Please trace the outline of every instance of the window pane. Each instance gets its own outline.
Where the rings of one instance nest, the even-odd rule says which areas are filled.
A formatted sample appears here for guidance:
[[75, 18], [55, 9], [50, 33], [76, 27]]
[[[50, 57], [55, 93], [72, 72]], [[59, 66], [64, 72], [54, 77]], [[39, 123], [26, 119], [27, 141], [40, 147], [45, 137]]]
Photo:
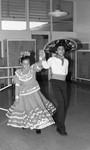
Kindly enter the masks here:
[[6, 20], [9, 19], [10, 20], [11, 19], [20, 20], [18, 19], [23, 20], [25, 20], [25, 0], [2, 0], [1, 2], [1, 6], [2, 10], [1, 8], [2, 14], [2, 19]]
[[16, 21], [2, 21], [2, 30], [25, 30], [26, 28], [26, 22]]
[[[50, 10], [50, 0], [29, 0], [29, 16], [30, 24], [32, 27], [32, 22], [36, 22], [36, 26], [38, 27], [34, 28], [34, 30], [46, 31], [50, 31], [50, 18], [48, 14]], [[42, 27], [41, 25], [42, 23]]]
[[47, 27], [48, 22], [30, 22], [29, 24], [30, 30], [42, 30], [46, 25]]

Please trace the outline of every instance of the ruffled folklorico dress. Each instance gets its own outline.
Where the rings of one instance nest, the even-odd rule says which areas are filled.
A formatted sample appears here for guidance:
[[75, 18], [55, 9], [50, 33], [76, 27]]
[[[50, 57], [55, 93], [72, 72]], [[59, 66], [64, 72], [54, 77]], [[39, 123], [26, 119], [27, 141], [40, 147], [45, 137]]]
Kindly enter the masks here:
[[39, 66], [38, 68], [38, 62], [30, 67], [29, 73], [25, 75], [23, 74], [22, 73], [21, 69], [18, 69], [15, 73], [15, 75], [13, 79], [15, 84], [19, 85], [20, 89], [19, 96], [19, 100], [14, 102], [14, 103], [9, 109], [6, 115], [7, 115], [8, 119], [9, 117], [7, 125], [20, 128], [40, 129], [41, 129], [51, 125], [55, 123], [52, 117], [52, 116], [56, 109], [51, 102], [46, 99], [42, 93], [41, 93], [39, 84], [38, 83], [35, 78], [35, 72], [41, 70]]

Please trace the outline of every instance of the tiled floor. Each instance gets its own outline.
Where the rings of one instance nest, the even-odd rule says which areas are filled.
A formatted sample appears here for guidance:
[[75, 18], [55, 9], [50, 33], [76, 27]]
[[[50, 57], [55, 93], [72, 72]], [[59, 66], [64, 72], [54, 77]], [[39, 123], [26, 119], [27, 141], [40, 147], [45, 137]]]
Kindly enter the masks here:
[[[35, 131], [32, 131], [28, 129], [25, 130], [11, 127], [9, 127], [6, 125], [7, 119], [5, 115], [6, 112], [4, 111], [0, 111], [0, 150], [90, 150], [90, 85], [78, 84], [70, 84], [69, 82], [68, 93], [71, 94], [70, 103], [68, 111], [66, 120], [66, 124], [68, 135], [67, 137], [64, 137], [60, 135], [56, 132], [56, 126], [54, 125], [51, 126], [42, 130], [42, 133], [39, 135], [36, 134]], [[5, 108], [8, 108], [12, 103], [11, 99], [12, 99], [11, 93], [12, 94], [11, 88], [8, 89], [3, 92], [0, 92], [0, 107], [5, 105]], [[53, 99], [53, 95], [51, 92], [50, 84], [46, 84], [48, 83], [46, 82], [42, 84], [41, 83], [42, 91], [45, 95], [45, 96], [49, 97]], [[48, 93], [49, 91], [49, 95]]]

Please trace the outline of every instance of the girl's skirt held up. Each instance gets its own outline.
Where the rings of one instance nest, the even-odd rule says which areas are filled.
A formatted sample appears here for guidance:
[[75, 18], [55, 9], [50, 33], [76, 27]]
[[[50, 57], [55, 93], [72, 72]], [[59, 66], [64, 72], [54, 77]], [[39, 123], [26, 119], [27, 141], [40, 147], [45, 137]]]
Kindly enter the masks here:
[[52, 103], [46, 99], [44, 95], [42, 94], [40, 90], [31, 94], [25, 95], [21, 95], [19, 96], [19, 100], [14, 102], [14, 103], [9, 109], [6, 115], [8, 118], [7, 126], [8, 125], [14, 127], [23, 128], [38, 129], [42, 129], [51, 125], [55, 123], [52, 117], [52, 116], [56, 110], [56, 109]]

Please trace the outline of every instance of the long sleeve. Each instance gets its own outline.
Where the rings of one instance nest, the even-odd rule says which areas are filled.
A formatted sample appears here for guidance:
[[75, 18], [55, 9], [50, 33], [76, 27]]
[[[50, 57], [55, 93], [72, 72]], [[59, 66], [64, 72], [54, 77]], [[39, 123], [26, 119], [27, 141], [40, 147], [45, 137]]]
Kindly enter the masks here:
[[20, 87], [15, 85], [15, 97], [19, 96]]
[[17, 77], [17, 73], [16, 72], [14, 78], [13, 76], [13, 81], [15, 85], [15, 97], [19, 96], [20, 88], [20, 81], [18, 75]]
[[52, 65], [52, 58], [49, 58], [47, 61], [45, 60], [42, 61], [42, 65], [44, 69], [49, 69]]
[[42, 65], [44, 69], [49, 69], [49, 66], [47, 62], [46, 61], [42, 61]]
[[68, 70], [69, 62], [67, 59], [66, 70], [65, 69], [66, 76], [68, 74]]
[[43, 67], [42, 66], [42, 62], [40, 61], [32, 65], [33, 70], [36, 72], [37, 72], [41, 71]]

